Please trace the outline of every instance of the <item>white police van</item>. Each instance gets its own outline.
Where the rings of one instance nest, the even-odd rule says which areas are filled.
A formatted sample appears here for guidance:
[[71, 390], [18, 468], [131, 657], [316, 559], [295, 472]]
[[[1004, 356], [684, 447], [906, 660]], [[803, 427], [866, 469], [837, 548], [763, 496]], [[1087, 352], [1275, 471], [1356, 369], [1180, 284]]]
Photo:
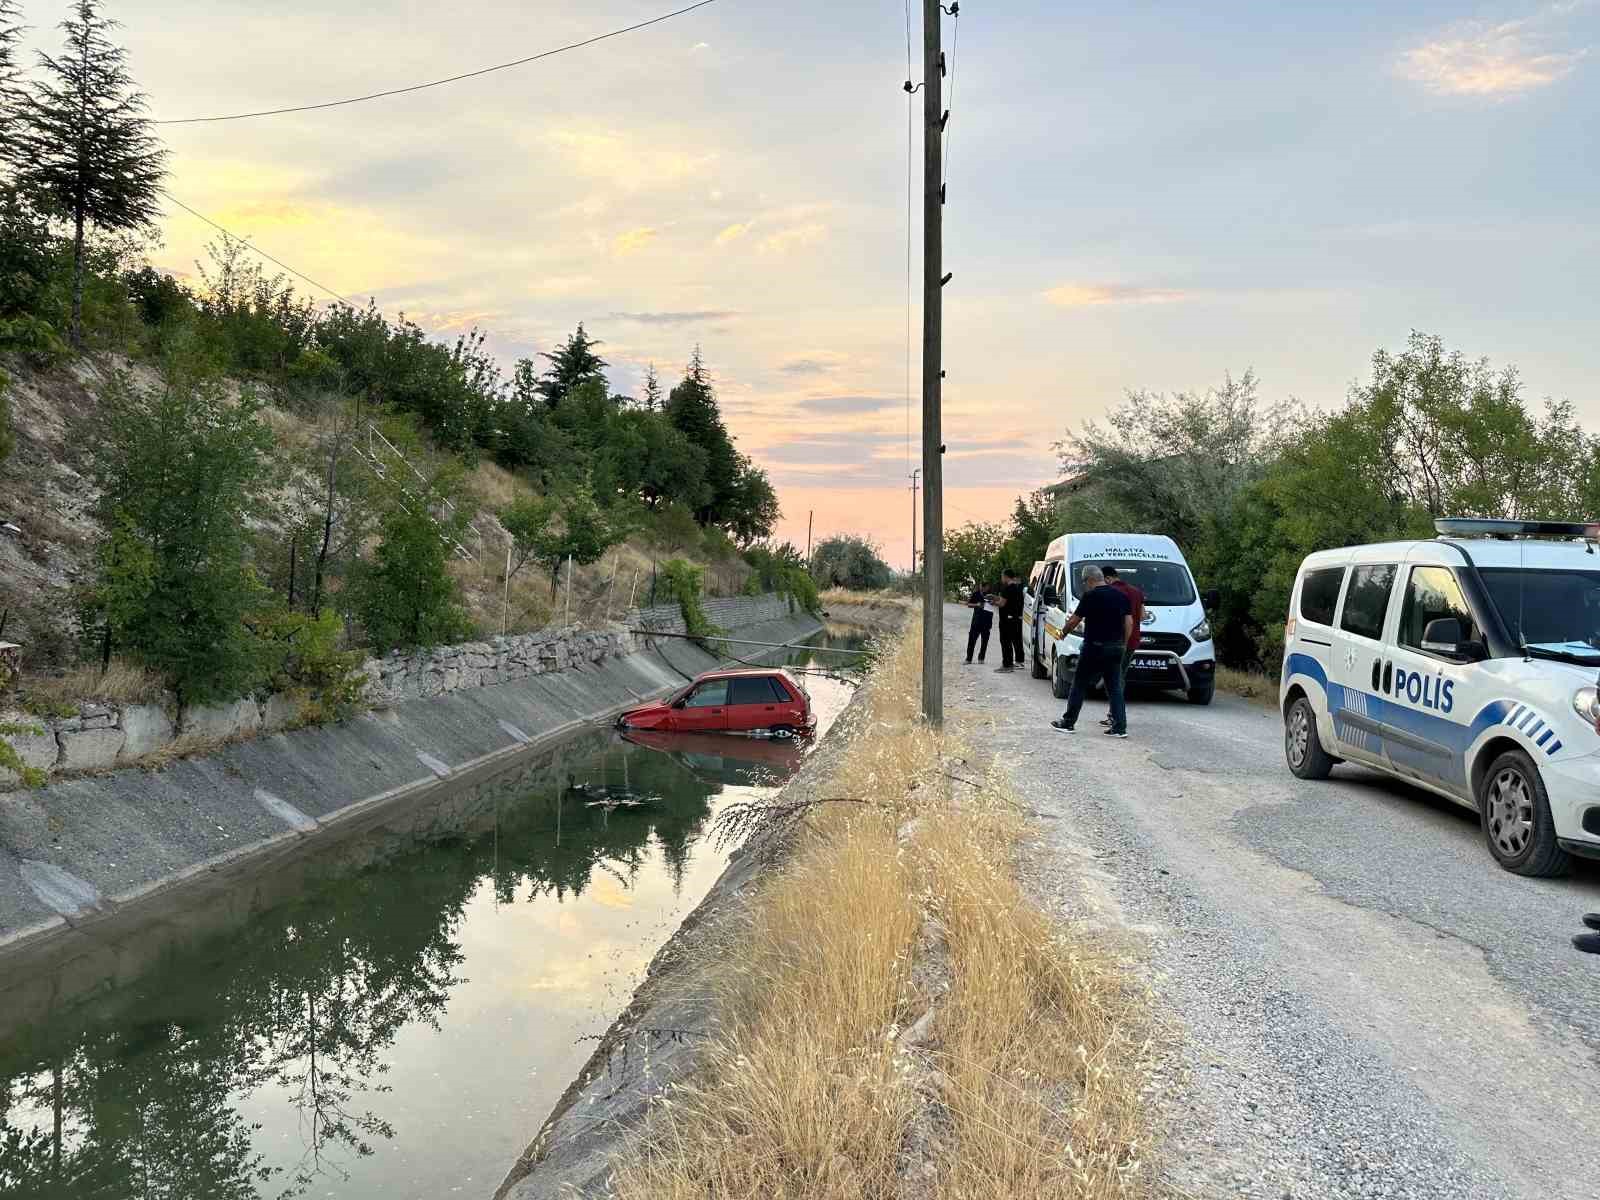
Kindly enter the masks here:
[[[1117, 533], [1071, 533], [1055, 539], [1031, 573], [1024, 600], [1024, 628], [1029, 640], [1033, 678], [1051, 680], [1055, 697], [1068, 698], [1082, 643], [1079, 633], [1064, 635], [1064, 625], [1080, 598], [1082, 568], [1088, 566], [1115, 567], [1122, 578], [1143, 591], [1145, 604], [1141, 641], [1127, 675], [1129, 686], [1184, 691], [1192, 703], [1209, 705], [1214, 695], [1216, 654], [1205, 606], [1185, 557], [1172, 538], [1156, 535]], [[1208, 593], [1204, 602], [1216, 606], [1215, 593]]]
[[1314, 552], [1301, 565], [1291, 598], [1280, 692], [1288, 766], [1300, 778], [1321, 779], [1342, 759], [1372, 767], [1448, 797], [1478, 812], [1490, 852], [1505, 869], [1532, 877], [1559, 874], [1570, 865], [1570, 854], [1600, 858], [1600, 556], [1595, 553], [1600, 524], [1448, 519], [1435, 522], [1439, 538]]

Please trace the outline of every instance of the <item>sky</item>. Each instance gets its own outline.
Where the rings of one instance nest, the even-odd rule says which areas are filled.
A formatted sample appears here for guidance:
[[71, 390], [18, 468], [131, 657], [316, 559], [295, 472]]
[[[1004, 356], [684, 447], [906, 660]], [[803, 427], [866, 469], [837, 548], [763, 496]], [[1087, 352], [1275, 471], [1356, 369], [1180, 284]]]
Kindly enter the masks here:
[[[1590, 427], [1600, 427], [1599, 218], [1600, 0], [1303, 4], [964, 0], [951, 58], [945, 310], [946, 526], [1004, 518], [1016, 497], [1058, 477], [1054, 442], [1115, 406], [1129, 389], [1198, 390], [1253, 368], [1264, 396], [1339, 405], [1379, 348], [1400, 348], [1413, 328], [1441, 334], [1450, 347], [1520, 369], [1528, 397], [1570, 399]], [[444, 337], [478, 324], [505, 362], [554, 347], [580, 320], [603, 342], [615, 389], [632, 395], [650, 362], [670, 384], [699, 343], [740, 447], [768, 469], [784, 506], [781, 538], [863, 533], [898, 567], [910, 562], [912, 468], [920, 465], [920, 195], [908, 196], [905, 0], [720, 0], [676, 20], [522, 68], [371, 104], [237, 122], [164, 126], [174, 196], [335, 291], [408, 314]], [[660, 15], [686, 0], [481, 0], [455, 7], [413, 0], [108, 0], [156, 119], [190, 118], [335, 99], [472, 70]], [[215, 231], [173, 206], [152, 260], [190, 275]], [[65, 0], [22, 0], [34, 45], [53, 45]], [[919, 252], [907, 289], [907, 233]]]

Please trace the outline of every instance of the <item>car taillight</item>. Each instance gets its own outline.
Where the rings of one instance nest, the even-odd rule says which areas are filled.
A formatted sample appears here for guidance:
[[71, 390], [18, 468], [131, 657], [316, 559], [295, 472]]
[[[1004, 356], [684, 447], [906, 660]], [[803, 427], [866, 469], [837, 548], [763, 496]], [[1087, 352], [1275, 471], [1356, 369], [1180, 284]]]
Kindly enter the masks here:
[[1284, 638], [1286, 646], [1292, 641], [1295, 633], [1296, 626], [1296, 622], [1295, 618], [1291, 616], [1286, 622]]

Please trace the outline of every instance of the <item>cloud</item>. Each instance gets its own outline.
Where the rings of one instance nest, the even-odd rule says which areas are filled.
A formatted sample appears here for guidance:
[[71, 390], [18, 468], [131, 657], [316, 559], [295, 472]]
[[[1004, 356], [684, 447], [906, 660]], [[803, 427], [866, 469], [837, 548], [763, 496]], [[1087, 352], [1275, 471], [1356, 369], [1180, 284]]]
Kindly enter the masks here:
[[633, 253], [645, 247], [658, 236], [658, 230], [651, 227], [642, 227], [619, 234], [614, 240], [612, 246], [614, 253], [621, 255]]
[[698, 323], [730, 320], [741, 314], [734, 311], [711, 311], [628, 312], [616, 311], [609, 314], [612, 319], [658, 326], [673, 326]]
[[903, 405], [905, 397], [863, 395], [810, 396], [799, 401], [796, 407], [805, 411], [821, 414], [860, 414], [876, 412]]
[[1139, 304], [1175, 302], [1187, 298], [1187, 293], [1177, 290], [1116, 283], [1067, 284], [1049, 290], [1043, 294], [1050, 303], [1062, 307], [1079, 307], [1112, 304]]
[[716, 245], [727, 245], [746, 236], [752, 228], [751, 222], [733, 224], [720, 231], [714, 239]]
[[1557, 83], [1571, 73], [1589, 53], [1589, 48], [1563, 49], [1553, 47], [1539, 27], [1550, 19], [1574, 10], [1576, 4], [1554, 5], [1536, 17], [1493, 25], [1472, 22], [1455, 25], [1438, 37], [1404, 52], [1397, 63], [1397, 74], [1436, 94], [1485, 97], [1508, 97]]
[[785, 254], [793, 250], [812, 245], [826, 237], [827, 230], [825, 226], [819, 223], [809, 223], [774, 233], [762, 239], [760, 246], [762, 253], [775, 254]]
[[694, 52], [697, 52], [711, 49], [710, 43], [702, 41], [693, 45], [690, 49]]
[[826, 374], [832, 368], [831, 364], [817, 359], [806, 358], [790, 359], [777, 368], [780, 373], [799, 376]]

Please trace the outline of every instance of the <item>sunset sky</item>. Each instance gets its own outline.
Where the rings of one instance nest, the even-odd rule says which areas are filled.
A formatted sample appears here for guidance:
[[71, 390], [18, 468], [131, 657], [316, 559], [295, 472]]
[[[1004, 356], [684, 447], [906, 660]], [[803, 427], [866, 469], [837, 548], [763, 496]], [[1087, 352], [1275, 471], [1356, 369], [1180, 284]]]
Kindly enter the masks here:
[[[1082, 3], [964, 0], [956, 49], [947, 238], [947, 523], [1002, 517], [1016, 495], [1055, 478], [1054, 441], [1134, 388], [1198, 389], [1254, 367], [1266, 394], [1336, 405], [1378, 347], [1399, 347], [1414, 326], [1521, 370], [1530, 395], [1571, 398], [1590, 425], [1600, 425], [1600, 341], [1594, 335], [1599, 278], [1600, 3]], [[173, 195], [331, 288], [409, 314], [442, 335], [480, 324], [506, 361], [550, 347], [581, 320], [604, 342], [616, 390], [632, 393], [649, 361], [670, 380], [700, 342], [741, 448], [768, 467], [785, 506], [781, 534], [801, 543], [814, 508], [817, 533], [864, 532], [899, 566], [910, 556], [906, 387], [906, 23], [901, 0], [722, 0], [687, 17], [520, 69], [350, 108], [219, 124], [165, 126]], [[470, 5], [368, 0], [109, 0], [156, 118], [184, 118], [335, 99], [471, 70], [656, 16], [687, 0], [478, 0]], [[156, 263], [190, 273], [212, 231], [172, 208]], [[33, 43], [54, 47], [65, 0], [22, 0]]]

